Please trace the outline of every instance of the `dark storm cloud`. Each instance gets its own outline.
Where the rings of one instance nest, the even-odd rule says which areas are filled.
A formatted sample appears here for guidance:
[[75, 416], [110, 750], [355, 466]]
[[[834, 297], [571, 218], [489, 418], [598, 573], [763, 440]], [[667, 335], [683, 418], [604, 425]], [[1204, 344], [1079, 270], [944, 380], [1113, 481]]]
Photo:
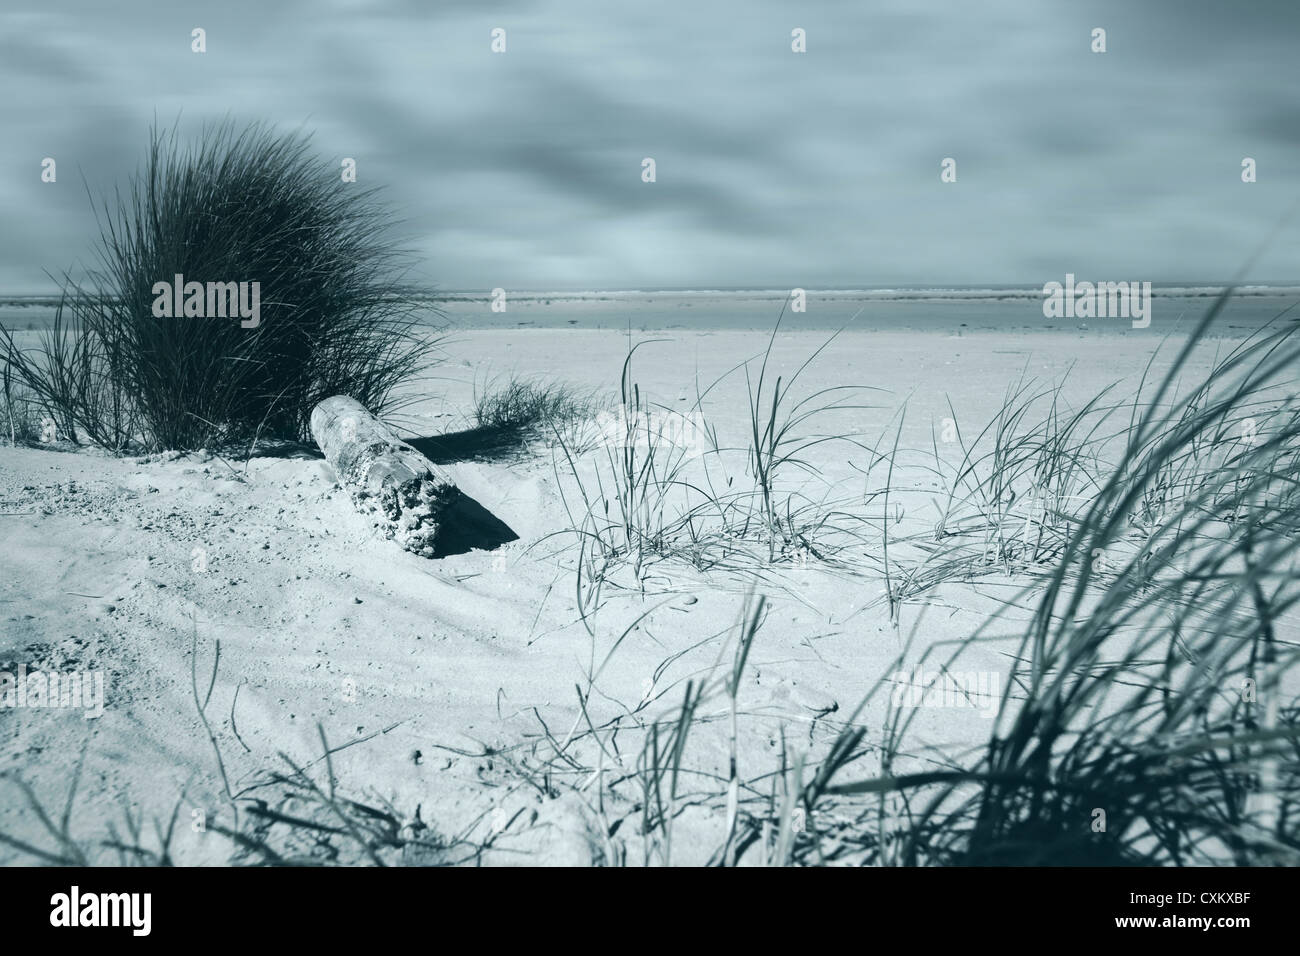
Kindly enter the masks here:
[[[5, 136], [0, 141], [0, 287], [40, 289], [44, 275], [89, 257], [93, 222], [81, 177], [98, 193], [123, 180], [142, 160], [149, 124], [181, 118], [186, 132], [225, 116], [309, 130], [325, 158], [356, 157], [363, 184], [385, 186], [419, 259], [413, 278], [445, 287], [793, 286], [1046, 281], [1063, 273], [1205, 282], [1230, 275], [1300, 190], [1294, 49], [1300, 10], [1290, 2], [994, 2], [612, 4], [603, 0], [511, 4], [334, 2], [113, 5], [86, 1], [0, 12], [0, 66]], [[1293, 227], [1255, 269], [1260, 278], [1293, 279], [1300, 246]], [[489, 53], [489, 31], [498, 25], [509, 31], [506, 55]], [[1244, 155], [1259, 161], [1259, 182], [1247, 187], [1238, 177]], [[958, 161], [958, 183], [939, 183], [939, 162], [949, 155]], [[208, 30], [208, 53], [191, 54], [189, 33], [197, 25]], [[43, 156], [59, 160], [59, 183], [39, 183]], [[1089, 53], [1090, 30], [1107, 29], [1108, 53]], [[789, 52], [793, 27], [807, 29], [809, 53]], [[640, 182], [641, 159], [658, 162], [658, 182]]]

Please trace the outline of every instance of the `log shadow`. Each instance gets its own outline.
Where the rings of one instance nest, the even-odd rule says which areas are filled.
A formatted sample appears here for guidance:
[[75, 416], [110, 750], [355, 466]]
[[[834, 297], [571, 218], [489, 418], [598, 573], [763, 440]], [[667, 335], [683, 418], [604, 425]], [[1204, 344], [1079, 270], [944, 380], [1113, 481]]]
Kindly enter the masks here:
[[437, 465], [446, 465], [466, 461], [496, 461], [518, 457], [526, 446], [530, 430], [520, 426], [484, 426], [433, 436], [403, 439]]
[[520, 538], [516, 532], [477, 501], [461, 491], [456, 496], [439, 515], [440, 527], [435, 541], [433, 557], [437, 558], [466, 553], [473, 550], [492, 550]]
[[[468, 461], [494, 461], [518, 457], [525, 445], [527, 436], [526, 428], [496, 426], [475, 428], [432, 436], [403, 439], [436, 465], [448, 465]], [[469, 552], [474, 549], [492, 550], [519, 538], [517, 533], [474, 499], [461, 492], [440, 516], [441, 529], [436, 540], [434, 558]]]

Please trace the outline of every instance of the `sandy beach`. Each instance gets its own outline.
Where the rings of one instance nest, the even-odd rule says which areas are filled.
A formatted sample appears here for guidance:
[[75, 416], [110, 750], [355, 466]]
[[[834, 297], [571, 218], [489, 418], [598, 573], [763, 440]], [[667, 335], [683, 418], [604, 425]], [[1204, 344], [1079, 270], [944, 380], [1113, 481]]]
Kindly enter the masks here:
[[[744, 721], [738, 754], [749, 778], [778, 772], [782, 738], [813, 757], [824, 753], [870, 684], [892, 671], [907, 640], [909, 659], [972, 635], [1027, 579], [996, 574], [943, 583], [904, 606], [893, 627], [879, 564], [879, 528], [836, 562], [781, 560], [753, 572], [656, 559], [638, 584], [618, 575], [581, 613], [575, 600], [574, 479], [556, 442], [544, 435], [505, 454], [458, 461], [453, 440], [441, 456], [460, 487], [512, 526], [521, 539], [498, 552], [475, 551], [433, 562], [399, 550], [353, 510], [328, 466], [311, 450], [235, 462], [203, 452], [130, 459], [67, 449], [5, 448], [0, 459], [5, 547], [0, 552], [0, 664], [48, 670], [88, 669], [105, 673], [104, 714], [31, 709], [0, 712], [6, 764], [52, 807], [67, 799], [69, 761], [85, 760], [76, 804], [153, 821], [180, 813], [174, 853], [189, 862], [224, 862], [231, 845], [191, 822], [231, 820], [220, 771], [194, 699], [214, 680], [206, 710], [232, 791], [275, 802], [268, 775], [295, 765], [320, 770], [322, 728], [333, 748], [332, 770], [355, 794], [445, 838], [491, 839], [479, 862], [592, 863], [604, 852], [589, 779], [551, 792], [538, 748], [583, 726], [633, 714], [624, 759], [635, 759], [637, 727], [676, 706], [684, 685], [715, 666], [750, 592], [761, 589], [769, 605], [738, 695]], [[865, 385], [857, 407], [829, 413], [816, 429], [860, 438], [816, 445], [811, 465], [790, 487], [854, 503], [868, 517], [883, 510], [870, 491], [884, 482], [865, 447], [890, 446], [904, 408], [886, 521], [893, 539], [924, 538], [940, 516], [934, 452], [955, 462], [958, 446], [933, 443], [955, 408], [962, 429], [981, 427], [998, 413], [1009, 384], [1023, 377], [1062, 386], [1064, 399], [1079, 407], [1116, 382], [1127, 400], [1159, 342], [1076, 331], [1037, 336], [964, 330], [954, 333], [845, 332], [808, 367], [799, 389]], [[438, 438], [465, 431], [476, 394], [505, 377], [556, 379], [613, 400], [627, 347], [640, 341], [631, 371], [643, 394], [670, 409], [694, 405], [698, 392], [721, 378], [701, 407], [724, 446], [745, 438], [745, 378], [733, 369], [763, 350], [765, 337], [740, 330], [629, 335], [611, 330], [459, 330], [441, 345], [447, 357], [392, 423], [412, 439]], [[991, 701], [929, 708], [918, 714], [917, 739], [955, 752], [988, 736]], [[708, 703], [692, 764], [705, 783], [725, 771], [724, 711]], [[720, 809], [703, 801], [682, 818], [678, 860], [699, 863], [721, 824]], [[779, 333], [769, 372], [788, 376], [827, 340], [826, 333]], [[1017, 614], [1006, 617], [1007, 643], [989, 642], [967, 658], [969, 668], [1005, 680]], [[572, 761], [616, 777], [630, 770], [586, 740], [573, 744]], [[0, 831], [32, 833], [31, 807], [9, 797], [0, 806]], [[611, 648], [613, 655], [580, 706], [576, 689]], [[635, 815], [630, 794], [600, 807], [601, 818]], [[880, 733], [883, 709], [874, 704], [854, 719], [870, 733]], [[1206, 343], [1187, 375], [1204, 375], [1217, 347]]]

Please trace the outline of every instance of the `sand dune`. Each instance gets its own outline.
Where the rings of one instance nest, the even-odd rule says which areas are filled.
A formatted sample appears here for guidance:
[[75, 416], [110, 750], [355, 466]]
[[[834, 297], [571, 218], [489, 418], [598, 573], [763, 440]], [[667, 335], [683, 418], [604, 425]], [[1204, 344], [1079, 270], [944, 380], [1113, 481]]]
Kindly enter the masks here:
[[[1020, 582], [995, 576], [940, 586], [904, 610], [895, 629], [871, 549], [853, 549], [860, 571], [783, 560], [753, 575], [657, 559], [639, 587], [616, 575], [584, 620], [575, 603], [569, 506], [577, 493], [553, 442], [542, 436], [508, 455], [448, 464], [455, 481], [522, 535], [502, 553], [475, 552], [430, 562], [377, 537], [312, 450], [235, 462], [205, 453], [127, 459], [65, 450], [6, 448], [0, 453], [3, 547], [0, 551], [0, 661], [48, 670], [93, 669], [107, 675], [105, 713], [93, 720], [72, 709], [0, 711], [5, 770], [18, 772], [49, 805], [60, 806], [68, 788], [67, 767], [84, 754], [84, 773], [73, 828], [86, 834], [118, 804], [147, 819], [181, 813], [175, 853], [191, 862], [224, 862], [232, 846], [191, 821], [231, 821], [218, 766], [195, 705], [190, 650], [197, 640], [199, 694], [205, 692], [218, 640], [220, 660], [207, 712], [233, 791], [276, 803], [265, 774], [286, 768], [279, 754], [321, 773], [319, 723], [334, 746], [333, 771], [357, 795], [445, 836], [498, 837], [473, 857], [491, 862], [587, 863], [602, 845], [590, 787], [564, 787], [562, 799], [540, 792], [530, 745], [632, 711], [652, 718], [677, 706], [684, 684], [713, 666], [751, 588], [766, 594], [770, 605], [739, 694], [747, 722], [739, 760], [752, 776], [774, 771], [781, 734], [812, 754], [823, 753], [866, 688], [889, 670], [909, 634], [920, 650], [969, 636]], [[1024, 374], [1063, 385], [1067, 398], [1082, 404], [1115, 379], [1133, 388], [1156, 343], [1070, 332], [1028, 340], [1005, 334], [849, 333], [811, 366], [804, 389], [864, 384], [867, 408], [834, 413], [818, 427], [890, 441], [897, 411], [906, 404], [890, 535], [926, 534], [937, 519], [938, 482], [925, 466], [937, 425], [956, 407], [965, 428], [995, 416], [1009, 382]], [[554, 377], [613, 394], [628, 335], [596, 331], [466, 331], [457, 333], [451, 360], [415, 390], [420, 399], [391, 421], [416, 439], [464, 430], [475, 391], [505, 374]], [[741, 331], [660, 335], [636, 352], [634, 375], [644, 391], [671, 406], [692, 404], [697, 390], [761, 350], [764, 341]], [[918, 715], [917, 739], [960, 749], [987, 738], [990, 716], [955, 702]], [[862, 451], [834, 442], [816, 447], [817, 485], [853, 497], [868, 488]], [[713, 391], [704, 407], [721, 434], [744, 438], [744, 378], [733, 374]], [[698, 772], [725, 774], [724, 712], [710, 702], [699, 738]], [[683, 815], [678, 860], [702, 862], [719, 819], [704, 811]], [[826, 337], [795, 331], [778, 337], [772, 371], [789, 375]], [[0, 804], [0, 830], [40, 841], [29, 809], [11, 793]], [[1010, 643], [991, 642], [968, 659], [971, 670], [1005, 676]], [[574, 689], [631, 625], [590, 695], [583, 718]], [[604, 759], [584, 740], [572, 750], [576, 761]], [[884, 713], [873, 706], [859, 720], [876, 734]], [[631, 796], [604, 814], [635, 814]]]

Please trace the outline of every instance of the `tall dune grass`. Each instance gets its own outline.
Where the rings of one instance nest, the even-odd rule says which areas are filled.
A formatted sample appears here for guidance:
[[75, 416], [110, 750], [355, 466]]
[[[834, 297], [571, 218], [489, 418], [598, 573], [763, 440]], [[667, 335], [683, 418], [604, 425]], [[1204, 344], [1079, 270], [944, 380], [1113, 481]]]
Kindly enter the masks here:
[[[341, 181], [337, 170], [312, 155], [308, 139], [255, 125], [243, 129], [224, 123], [208, 129], [191, 145], [176, 132], [153, 131], [146, 165], [102, 212], [97, 264], [84, 279], [65, 274], [57, 319], [38, 349], [22, 350], [11, 333], [0, 328], [0, 354], [9, 370], [35, 394], [64, 437], [119, 450], [134, 447], [150, 450], [210, 447], [262, 437], [305, 439], [311, 407], [332, 394], [348, 394], [377, 413], [392, 405], [395, 388], [424, 367], [429, 341], [417, 334], [415, 312], [399, 297], [402, 256], [390, 233], [391, 216], [374, 191]], [[154, 316], [155, 284], [178, 275], [191, 282], [260, 282], [261, 324], [245, 328], [237, 318]]]
[[[1300, 345], [1295, 322], [1286, 320], [1232, 351], [1198, 387], [1175, 399], [1177, 377], [1226, 300], [1226, 294], [1184, 344], [1149, 402], [1133, 416], [1124, 451], [1085, 508], [1075, 515], [1046, 581], [1027, 590], [1038, 606], [1021, 639], [993, 735], [975, 759], [941, 771], [921, 771], [832, 784], [804, 793], [809, 801], [867, 795], [902, 801], [885, 841], [869, 841], [868, 858], [911, 864], [1208, 864], [1300, 861], [1300, 756], [1294, 643], [1279, 640], [1277, 623], [1291, 616], [1300, 595], [1297, 555], [1300, 544], [1300, 409], [1294, 392]], [[896, 714], [888, 763], [906, 763], [907, 728], [913, 714]], [[1003, 623], [994, 619], [962, 645], [943, 665], [951, 668]], [[1235, 425], [1248, 413], [1258, 418], [1254, 441], [1241, 442]], [[848, 730], [840, 745], [851, 750], [861, 744]], [[1153, 491], [1160, 496], [1160, 510], [1150, 508]]]
[[[570, 524], [559, 536], [574, 536], [578, 543], [579, 607], [585, 611], [609, 574], [626, 565], [638, 583], [651, 563], [678, 561], [701, 571], [736, 570], [762, 578], [813, 562], [837, 568], [837, 556], [866, 543], [864, 518], [851, 510], [853, 496], [833, 487], [808, 459], [812, 449], [834, 442], [866, 454], [873, 465], [883, 458], [855, 434], [818, 430], [826, 417], [871, 407], [854, 401], [865, 389], [864, 385], [797, 392], [797, 380], [834, 339], [834, 335], [810, 355], [787, 380], [769, 368], [779, 321], [764, 350], [704, 387], [685, 408], [670, 407], [644, 394], [633, 373], [633, 358], [646, 341], [630, 347], [621, 369], [619, 415], [592, 441], [554, 430], [558, 452], [553, 463]], [[707, 398], [738, 370], [744, 374], [749, 427], [745, 443], [722, 445], [707, 412]]]

